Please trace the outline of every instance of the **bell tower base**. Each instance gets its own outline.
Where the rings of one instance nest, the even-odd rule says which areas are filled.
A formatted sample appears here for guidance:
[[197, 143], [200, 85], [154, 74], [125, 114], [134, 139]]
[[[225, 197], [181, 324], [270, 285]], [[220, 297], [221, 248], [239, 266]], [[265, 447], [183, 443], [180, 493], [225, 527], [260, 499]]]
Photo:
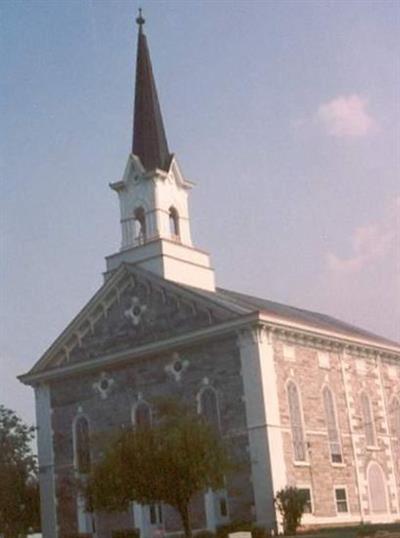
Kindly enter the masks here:
[[126, 249], [110, 256], [106, 257], [106, 268], [105, 279], [108, 273], [116, 269], [122, 262], [136, 264], [168, 280], [210, 291], [215, 291], [215, 277], [214, 270], [210, 264], [210, 258], [208, 254], [192, 247], [185, 246], [178, 242], [172, 241], [165, 239], [155, 239], [142, 245]]

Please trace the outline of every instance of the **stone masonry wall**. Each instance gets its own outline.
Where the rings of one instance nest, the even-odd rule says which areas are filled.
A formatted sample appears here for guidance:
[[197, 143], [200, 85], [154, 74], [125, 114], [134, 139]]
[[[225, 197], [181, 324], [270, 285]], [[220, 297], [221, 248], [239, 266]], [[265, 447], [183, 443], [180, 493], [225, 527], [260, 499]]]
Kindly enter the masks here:
[[[82, 415], [88, 418], [92, 439], [100, 440], [108, 432], [115, 431], [131, 424], [132, 407], [141, 399], [151, 404], [158, 397], [173, 396], [185, 401], [196, 410], [197, 404], [196, 396], [201, 388], [208, 384], [216, 389], [219, 402], [222, 436], [232, 440], [239, 458], [244, 463], [237, 475], [227, 480], [227, 488], [230, 514], [238, 519], [250, 519], [252, 515], [253, 497], [250, 479], [250, 467], [243, 398], [243, 388], [240, 373], [240, 362], [235, 337], [230, 337], [170, 353], [160, 354], [144, 360], [136, 359], [123, 367], [67, 378], [51, 384], [52, 421], [55, 461], [57, 501], [57, 516], [60, 538], [77, 531], [76, 489], [74, 485], [74, 466], [73, 425], [75, 418]], [[97, 538], [110, 538], [112, 530], [134, 527], [133, 514], [97, 515]], [[206, 528], [204, 502], [196, 501], [195, 528]], [[173, 362], [179, 358], [184, 367], [180, 380], [175, 378], [171, 369]], [[177, 530], [176, 520], [166, 509], [166, 531]], [[92, 459], [98, 459], [100, 450], [93, 441]], [[108, 387], [106, 391], [100, 392], [100, 381], [108, 378]]]
[[[400, 519], [398, 499], [399, 477], [399, 458], [394, 456], [396, 439], [390, 439], [387, 427], [388, 418], [386, 407], [391, 395], [399, 394], [400, 372], [400, 362], [391, 364], [391, 370], [373, 357], [363, 357], [347, 353], [340, 348], [332, 349], [315, 348], [307, 344], [274, 339], [274, 354], [278, 378], [278, 389], [282, 432], [288, 484], [310, 488], [314, 513], [303, 517], [304, 523], [328, 523], [374, 519], [387, 520]], [[307, 456], [306, 462], [295, 462], [294, 457], [287, 390], [289, 380], [294, 381], [299, 389]], [[383, 471], [390, 505], [386, 514], [371, 514], [367, 477], [368, 464], [372, 461], [379, 463]], [[330, 388], [334, 396], [342, 454], [342, 463], [331, 463], [328, 436], [322, 392], [325, 385]], [[377, 440], [375, 448], [367, 448], [361, 410], [360, 394], [364, 389], [371, 399]], [[337, 513], [334, 487], [345, 488], [347, 493], [348, 513]], [[393, 461], [397, 461], [397, 492], [393, 465]]]

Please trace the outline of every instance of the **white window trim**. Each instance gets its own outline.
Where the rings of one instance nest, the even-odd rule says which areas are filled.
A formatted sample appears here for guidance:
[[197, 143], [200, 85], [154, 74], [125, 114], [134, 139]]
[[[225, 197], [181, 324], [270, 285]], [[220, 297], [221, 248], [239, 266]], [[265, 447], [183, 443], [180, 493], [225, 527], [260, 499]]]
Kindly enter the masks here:
[[74, 470], [76, 474], [80, 474], [78, 469], [77, 446], [77, 442], [76, 425], [78, 421], [79, 420], [83, 418], [87, 419], [89, 434], [89, 436], [91, 431], [90, 422], [89, 418], [87, 414], [82, 412], [78, 412], [74, 418], [72, 422], [72, 426], [73, 448], [73, 464]]
[[[304, 416], [303, 410], [303, 406], [302, 395], [298, 385], [293, 378], [289, 378], [286, 382], [285, 388], [286, 390], [286, 398], [288, 406], [289, 421], [290, 425], [289, 424], [290, 431], [292, 451], [293, 461], [294, 466], [310, 466], [309, 449], [306, 432]], [[300, 416], [303, 433], [305, 456], [305, 460], [295, 460], [295, 453], [293, 443], [293, 438], [292, 425], [290, 415], [290, 408], [288, 387], [291, 382], [296, 386], [299, 401], [300, 411]]]
[[298, 490], [303, 489], [308, 489], [310, 492], [310, 494], [311, 512], [305, 513], [304, 512], [303, 517], [306, 517], [315, 516], [315, 506], [313, 493], [313, 489], [310, 483], [299, 483], [295, 486]]
[[153, 414], [151, 405], [145, 400], [140, 397], [139, 397], [137, 401], [132, 405], [131, 412], [131, 421], [133, 426], [136, 426], [136, 414], [137, 408], [141, 405], [145, 405], [148, 407], [150, 415], [150, 425], [152, 424], [153, 420]]
[[[323, 394], [326, 387], [329, 390], [332, 398], [333, 405], [333, 409], [335, 420], [336, 428], [338, 436], [338, 442], [340, 447], [340, 451], [342, 460], [341, 462], [332, 462], [332, 456], [329, 437], [328, 433], [327, 441], [329, 450], [329, 454], [330, 462], [333, 467], [344, 467], [345, 465], [342, 442], [341, 431], [337, 410], [336, 397], [335, 392], [331, 389], [330, 384], [324, 383], [321, 390], [321, 395], [323, 404], [325, 419], [327, 418], [326, 413]], [[328, 432], [328, 424], [326, 419], [327, 434]]]
[[221, 430], [221, 425], [220, 404], [220, 400], [218, 391], [213, 386], [208, 384], [201, 387], [196, 396], [197, 404], [197, 411], [199, 415], [202, 415], [202, 407], [201, 403], [202, 395], [205, 391], [210, 390], [214, 393], [216, 399], [217, 417], [218, 425], [220, 432]]
[[[349, 500], [348, 489], [346, 485], [341, 485], [335, 484], [333, 490], [334, 500], [335, 510], [338, 517], [340, 517], [344, 515], [351, 515], [350, 505]], [[340, 489], [344, 489], [345, 491], [346, 496], [347, 512], [339, 512], [337, 508], [337, 504], [336, 491]]]

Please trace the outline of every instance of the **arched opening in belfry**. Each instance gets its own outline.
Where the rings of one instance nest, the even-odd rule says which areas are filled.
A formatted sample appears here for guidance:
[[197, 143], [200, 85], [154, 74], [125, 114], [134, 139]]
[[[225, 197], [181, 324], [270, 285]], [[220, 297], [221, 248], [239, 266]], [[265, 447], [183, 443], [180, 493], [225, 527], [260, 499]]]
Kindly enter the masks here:
[[146, 241], [146, 228], [145, 213], [143, 208], [140, 207], [135, 210], [134, 215], [134, 228], [135, 242], [140, 245]]
[[180, 236], [179, 221], [179, 216], [177, 211], [175, 207], [171, 206], [169, 210], [169, 226], [170, 234], [171, 238], [175, 240], [179, 240]]

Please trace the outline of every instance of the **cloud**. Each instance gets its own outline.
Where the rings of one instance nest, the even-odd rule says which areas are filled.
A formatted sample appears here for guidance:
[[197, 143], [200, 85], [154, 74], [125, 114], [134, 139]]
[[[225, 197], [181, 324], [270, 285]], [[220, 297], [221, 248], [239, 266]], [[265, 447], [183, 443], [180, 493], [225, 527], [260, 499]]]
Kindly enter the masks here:
[[354, 231], [351, 238], [352, 250], [352, 255], [346, 258], [342, 258], [332, 252], [328, 252], [326, 256], [327, 267], [332, 274], [339, 275], [354, 274], [359, 272], [365, 267], [386, 257], [390, 254], [395, 255], [391, 263], [400, 263], [400, 196], [397, 196], [390, 206], [384, 218], [379, 222], [372, 223], [368, 225], [357, 227]]
[[324, 128], [329, 135], [340, 138], [351, 138], [364, 137], [376, 131], [377, 125], [367, 110], [368, 106], [368, 100], [356, 94], [348, 96], [339, 96], [326, 103], [320, 105], [317, 112], [317, 120]]

